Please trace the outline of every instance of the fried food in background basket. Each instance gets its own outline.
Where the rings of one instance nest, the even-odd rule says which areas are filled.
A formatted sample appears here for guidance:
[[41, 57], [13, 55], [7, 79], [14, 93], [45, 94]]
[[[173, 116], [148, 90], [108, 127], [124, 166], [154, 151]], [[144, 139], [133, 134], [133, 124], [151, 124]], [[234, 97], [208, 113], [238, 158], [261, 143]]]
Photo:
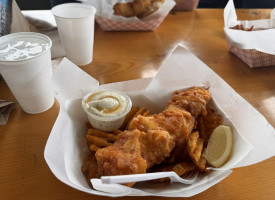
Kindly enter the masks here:
[[[95, 175], [94, 179], [103, 176], [118, 175], [135, 174], [156, 171], [165, 171], [170, 170], [174, 171], [180, 176], [192, 171], [197, 170], [203, 173], [208, 173], [207, 164], [206, 160], [202, 155], [207, 145], [204, 141], [208, 141], [211, 134], [205, 132], [211, 130], [219, 126], [222, 122], [221, 116], [208, 107], [208, 103], [211, 98], [210, 90], [199, 87], [193, 87], [180, 92], [175, 90], [164, 111], [158, 114], [151, 115], [149, 110], [143, 108], [133, 107], [126, 117], [125, 121], [120, 129], [109, 133], [99, 131], [95, 129], [89, 129], [86, 136], [87, 142], [93, 156], [89, 155], [83, 163], [82, 171], [87, 180], [91, 179], [91, 175]], [[130, 187], [135, 183], [127, 183], [126, 185]], [[201, 129], [204, 132], [202, 137], [200, 133]], [[89, 166], [94, 168], [89, 170]], [[210, 120], [206, 120], [208, 116]]]
[[242, 25], [238, 25], [240, 24], [236, 25], [232, 27], [229, 28], [237, 30], [249, 31], [253, 31], [254, 26], [253, 25], [249, 28], [244, 28], [244, 26]]
[[141, 19], [142, 19], [150, 15], [160, 8], [159, 7], [163, 4], [164, 0], [133, 0], [133, 2], [123, 3], [117, 3], [113, 6], [114, 14], [115, 15], [117, 15], [127, 17], [135, 17], [135, 16]]

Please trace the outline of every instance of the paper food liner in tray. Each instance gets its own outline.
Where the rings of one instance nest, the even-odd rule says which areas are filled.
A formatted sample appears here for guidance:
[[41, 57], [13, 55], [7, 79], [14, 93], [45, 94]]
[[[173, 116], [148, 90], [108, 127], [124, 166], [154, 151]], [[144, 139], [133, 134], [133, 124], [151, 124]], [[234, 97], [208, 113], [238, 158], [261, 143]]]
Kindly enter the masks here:
[[95, 18], [97, 22], [104, 31], [152, 31], [156, 29], [161, 23], [175, 5], [174, 0], [165, 0], [158, 10], [153, 13], [147, 17], [141, 20], [137, 17], [133, 17], [127, 18], [122, 16], [118, 16], [114, 15], [113, 6], [118, 2], [125, 3], [133, 0], [104, 0], [106, 1], [98, 0], [80, 0], [84, 3], [92, 5], [97, 9], [97, 12]]
[[[274, 36], [275, 32], [275, 16], [274, 9], [271, 13], [271, 19], [255, 20], [250, 20], [238, 21], [236, 12], [233, 0], [229, 0], [229, 1], [224, 10], [224, 21], [225, 25], [224, 29], [227, 42], [229, 50], [238, 57], [251, 68], [257, 67], [274, 66], [275, 64], [275, 40]], [[235, 30], [230, 28], [236, 25], [242, 25], [246, 28], [253, 26], [253, 30], [251, 31]]]
[[[232, 168], [254, 164], [275, 155], [275, 133], [274, 129], [259, 112], [241, 97], [226, 83], [222, 79], [191, 53], [179, 46], [177, 47], [160, 68], [156, 76], [150, 80], [150, 78], [109, 84], [99, 86], [97, 81], [81, 70], [65, 58], [56, 70], [53, 77], [53, 85], [58, 95], [56, 96], [60, 104], [60, 112], [49, 137], [45, 150], [45, 159], [55, 176], [64, 183], [74, 188], [91, 194], [114, 197], [121, 196], [142, 196], [146, 195], [153, 196], [182, 197], [186, 197], [195, 195], [218, 183], [230, 174]], [[224, 115], [224, 124], [231, 126], [233, 130], [234, 138], [234, 145], [232, 154], [229, 160], [220, 170], [212, 171], [206, 175], [200, 175], [197, 181], [191, 185], [186, 185], [179, 183], [162, 183], [148, 184], [148, 182], [138, 183], [132, 188], [117, 184], [101, 184], [97, 185], [98, 191], [89, 187], [81, 171], [81, 166], [84, 159], [89, 151], [86, 142], [85, 136], [87, 129], [85, 125], [87, 118], [81, 107], [81, 98], [90, 91], [99, 88], [115, 89], [126, 92], [132, 99], [134, 105], [144, 106], [156, 113], [162, 111], [171, 95], [174, 90], [191, 87], [192, 86], [204, 86], [209, 87], [213, 98], [212, 103], [216, 103], [217, 109]]]

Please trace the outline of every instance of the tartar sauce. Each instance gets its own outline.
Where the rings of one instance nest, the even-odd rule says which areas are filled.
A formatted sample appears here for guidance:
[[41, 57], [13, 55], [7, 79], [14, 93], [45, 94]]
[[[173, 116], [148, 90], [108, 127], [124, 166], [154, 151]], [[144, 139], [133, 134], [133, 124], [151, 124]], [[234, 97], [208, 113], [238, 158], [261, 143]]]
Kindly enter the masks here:
[[110, 118], [117, 117], [121, 115], [127, 111], [129, 104], [128, 99], [124, 96], [121, 94], [111, 91], [101, 91], [91, 95], [86, 99], [84, 107], [85, 106], [87, 110], [87, 111], [94, 115], [101, 117], [105, 117]]

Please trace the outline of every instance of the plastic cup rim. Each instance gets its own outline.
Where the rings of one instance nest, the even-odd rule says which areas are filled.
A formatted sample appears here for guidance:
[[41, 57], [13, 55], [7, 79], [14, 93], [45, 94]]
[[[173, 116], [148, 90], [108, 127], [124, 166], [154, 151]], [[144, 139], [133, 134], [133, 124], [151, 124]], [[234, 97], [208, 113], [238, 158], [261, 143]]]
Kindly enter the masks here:
[[[96, 119], [107, 121], [114, 121], [126, 116], [129, 112], [131, 110], [132, 104], [131, 98], [125, 93], [117, 90], [109, 89], [100, 89], [93, 91], [86, 94], [82, 99], [82, 107], [84, 111], [87, 115]], [[87, 110], [84, 105], [87, 98], [88, 97], [92, 94], [99, 92], [103, 92], [104, 91], [108, 91], [118, 93], [122, 95], [127, 98], [127, 99], [129, 103], [126, 111], [122, 114], [116, 117], [101, 117], [93, 114], [87, 111]]]
[[[37, 37], [41, 39], [42, 37], [47, 40], [49, 44], [49, 48], [36, 55], [33, 57], [21, 60], [2, 60], [0, 57], [0, 63], [4, 63], [8, 64], [13, 63], [17, 63], [24, 62], [36, 59], [36, 58], [40, 57], [46, 53], [47, 51], [51, 49], [52, 45], [52, 40], [47, 36], [43, 34], [35, 32], [15, 32], [17, 33], [13, 33], [6, 35], [5, 35], [0, 38], [4, 39], [7, 38], [7, 39], [11, 38], [12, 39], [13, 35], [16, 38], [20, 38], [20, 37], [24, 38], [24, 36], [28, 36], [32, 35], [32, 36], [36, 35]], [[1, 41], [0, 43], [1, 45]]]
[[[64, 4], [60, 4], [56, 6], [54, 6], [51, 10], [51, 12], [54, 16], [55, 17], [63, 19], [72, 19], [70, 20], [79, 19], [84, 19], [89, 17], [90, 16], [95, 14], [97, 10], [96, 9], [94, 6], [88, 4], [78, 3], [66, 3]], [[91, 10], [91, 13], [88, 15], [84, 17], [64, 17], [56, 14], [56, 10], [60, 8], [62, 8], [62, 7], [66, 8], [67, 7], [72, 7], [87, 8]]]

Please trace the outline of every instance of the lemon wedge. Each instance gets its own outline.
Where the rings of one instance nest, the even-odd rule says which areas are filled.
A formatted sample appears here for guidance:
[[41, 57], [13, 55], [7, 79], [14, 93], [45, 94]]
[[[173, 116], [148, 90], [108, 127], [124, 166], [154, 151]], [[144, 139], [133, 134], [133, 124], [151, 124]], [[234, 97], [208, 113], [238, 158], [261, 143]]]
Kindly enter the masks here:
[[227, 126], [221, 125], [216, 128], [211, 135], [209, 139], [207, 147], [204, 152], [203, 155], [209, 165], [216, 168], [220, 167], [226, 163], [231, 153], [233, 145], [233, 135], [229, 126]]

